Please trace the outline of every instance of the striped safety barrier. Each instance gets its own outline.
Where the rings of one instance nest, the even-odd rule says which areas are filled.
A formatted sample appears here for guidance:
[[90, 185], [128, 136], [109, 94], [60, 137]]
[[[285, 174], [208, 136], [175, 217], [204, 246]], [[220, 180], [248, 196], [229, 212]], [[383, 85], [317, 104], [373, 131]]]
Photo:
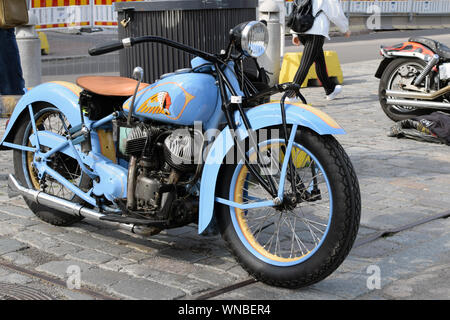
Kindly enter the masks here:
[[[31, 0], [31, 9], [38, 19], [39, 23], [36, 29], [44, 29], [67, 28], [85, 26], [96, 26], [117, 28], [117, 12], [114, 11], [114, 3], [119, 2], [132, 2], [140, 0]], [[343, 8], [346, 13], [367, 14], [372, 6], [379, 6], [381, 14], [403, 13], [424, 14], [450, 13], [450, 0], [398, 0], [394, 1], [388, 0], [341, 0]], [[286, 12], [286, 16], [292, 12], [293, 0], [285, 0]]]
[[117, 14], [113, 9], [114, 2], [131, 2], [140, 0], [31, 0], [31, 6], [30, 10], [36, 15], [38, 22], [37, 29], [52, 29], [71, 28], [85, 26], [90, 26], [117, 27]]
[[94, 0], [93, 21], [94, 26], [111, 27], [117, 27], [117, 12], [115, 12], [113, 8], [113, 4], [117, 2], [126, 2], [141, 1], [139, 0]]

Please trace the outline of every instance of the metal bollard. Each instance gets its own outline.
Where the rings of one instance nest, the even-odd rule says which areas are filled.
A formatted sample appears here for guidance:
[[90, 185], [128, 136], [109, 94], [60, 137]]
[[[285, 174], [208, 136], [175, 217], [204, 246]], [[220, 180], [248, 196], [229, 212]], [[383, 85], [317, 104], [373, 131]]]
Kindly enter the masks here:
[[16, 27], [16, 38], [21, 60], [21, 64], [26, 87], [33, 87], [38, 85], [42, 82], [41, 63], [41, 45], [40, 40], [35, 28], [38, 21], [35, 15], [29, 11], [29, 21], [27, 25]]
[[260, 13], [260, 19], [263, 19], [267, 21], [267, 26], [269, 34], [269, 43], [265, 54], [257, 60], [268, 72], [270, 80], [270, 85], [278, 84], [281, 65], [281, 44], [280, 9], [276, 1], [272, 0], [265, 0], [261, 5], [259, 9]]

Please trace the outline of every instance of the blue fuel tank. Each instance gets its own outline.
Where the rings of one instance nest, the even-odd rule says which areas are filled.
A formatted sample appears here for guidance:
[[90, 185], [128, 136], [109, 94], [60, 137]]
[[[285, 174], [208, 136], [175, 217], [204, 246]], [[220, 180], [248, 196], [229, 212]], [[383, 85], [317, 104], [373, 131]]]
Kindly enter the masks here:
[[[135, 105], [133, 115], [143, 120], [148, 119], [178, 125], [193, 125], [195, 121], [207, 122], [214, 113], [219, 95], [218, 89], [215, 78], [211, 75], [206, 73], [200, 73], [189, 71], [182, 71], [166, 75], [153, 84], [139, 91], [136, 97]], [[124, 103], [123, 108], [127, 115], [132, 99], [130, 98]]]

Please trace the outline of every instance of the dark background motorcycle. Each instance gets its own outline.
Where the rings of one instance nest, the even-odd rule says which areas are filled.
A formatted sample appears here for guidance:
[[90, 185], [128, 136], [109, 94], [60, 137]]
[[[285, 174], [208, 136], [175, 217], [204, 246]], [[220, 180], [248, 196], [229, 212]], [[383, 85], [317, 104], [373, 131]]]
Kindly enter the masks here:
[[379, 92], [379, 98], [382, 109], [391, 120], [399, 121], [434, 112], [439, 110], [450, 113], [450, 48], [444, 44], [431, 39], [420, 37], [414, 37], [403, 43], [388, 47], [382, 46], [380, 51], [384, 58], [380, 64], [375, 76], [380, 79]]

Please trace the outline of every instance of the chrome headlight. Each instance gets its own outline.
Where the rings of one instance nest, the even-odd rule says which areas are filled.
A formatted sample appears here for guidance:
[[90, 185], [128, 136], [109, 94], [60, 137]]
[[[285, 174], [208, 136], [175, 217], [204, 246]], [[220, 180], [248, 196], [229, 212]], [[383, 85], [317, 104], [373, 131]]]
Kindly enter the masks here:
[[234, 28], [231, 32], [232, 36], [234, 39], [238, 50], [241, 50], [245, 55], [250, 56], [256, 58], [262, 56], [266, 50], [268, 45], [269, 40], [269, 36], [267, 28], [265, 24], [261, 22], [257, 21], [253, 21], [249, 22], [243, 23]]

